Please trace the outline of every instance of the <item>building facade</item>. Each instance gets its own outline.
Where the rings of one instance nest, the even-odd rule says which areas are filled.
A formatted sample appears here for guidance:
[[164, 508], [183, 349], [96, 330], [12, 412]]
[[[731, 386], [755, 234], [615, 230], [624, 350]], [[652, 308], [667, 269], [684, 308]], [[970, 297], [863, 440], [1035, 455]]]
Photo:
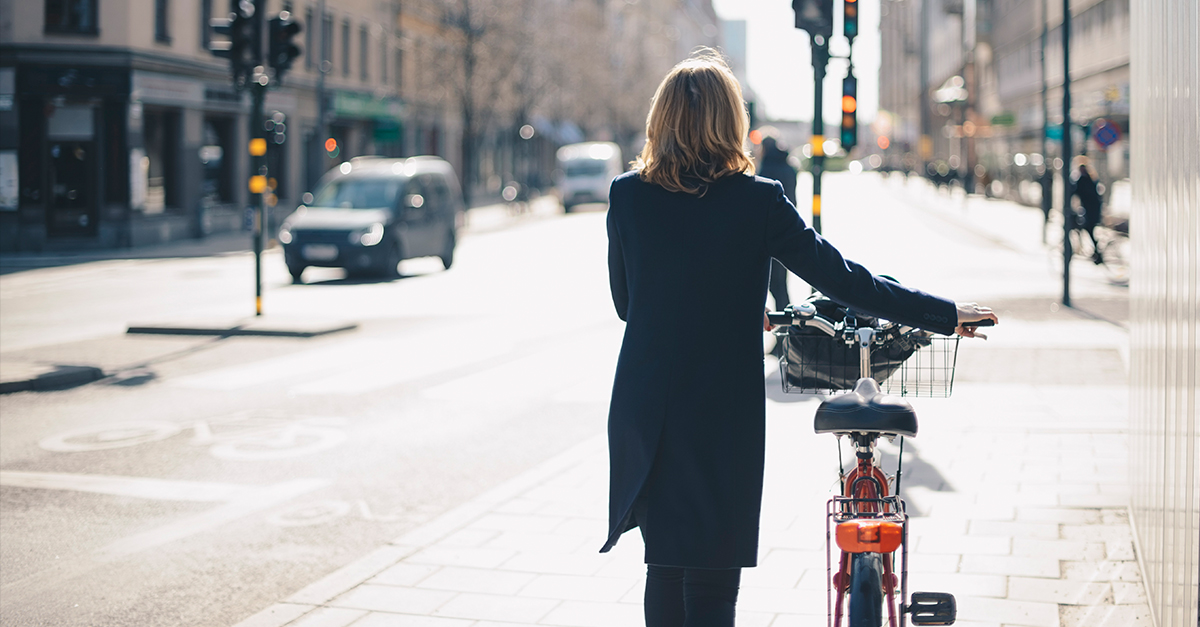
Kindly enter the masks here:
[[[458, 169], [469, 197], [479, 202], [498, 198], [501, 185], [513, 179], [537, 188], [550, 186], [556, 146], [586, 139], [614, 139], [631, 152], [639, 147], [652, 90], [667, 70], [698, 45], [717, 46], [720, 34], [710, 0], [602, 0], [597, 2], [468, 0], [265, 0], [265, 18], [287, 10], [303, 27], [297, 38], [303, 52], [280, 82], [274, 79], [265, 102], [274, 130], [267, 154], [273, 222], [285, 215], [328, 169], [357, 155], [406, 156], [426, 153], [446, 158]], [[248, 190], [249, 96], [232, 88], [227, 61], [211, 55], [209, 19], [226, 15], [230, 0], [33, 0], [0, 4], [0, 251], [28, 251], [133, 246], [244, 228]]]
[[1200, 623], [1200, 409], [1200, 195], [1200, 10], [1194, 0], [1162, 0], [1136, 3], [1131, 18], [1132, 95], [1131, 120], [1138, 135], [1131, 154], [1131, 180], [1138, 219], [1134, 224], [1130, 349], [1131, 419], [1130, 464], [1131, 505], [1135, 542], [1156, 627], [1192, 627]]

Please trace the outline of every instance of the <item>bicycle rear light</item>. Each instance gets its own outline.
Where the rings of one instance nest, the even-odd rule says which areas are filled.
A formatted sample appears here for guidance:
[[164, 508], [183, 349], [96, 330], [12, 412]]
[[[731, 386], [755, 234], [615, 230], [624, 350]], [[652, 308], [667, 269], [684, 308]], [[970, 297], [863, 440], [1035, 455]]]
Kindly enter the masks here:
[[903, 537], [903, 523], [896, 522], [873, 520], [852, 520], [840, 523], [836, 526], [836, 541], [839, 548], [848, 553], [862, 553], [866, 552], [881, 553], [890, 553], [894, 551], [901, 545]]

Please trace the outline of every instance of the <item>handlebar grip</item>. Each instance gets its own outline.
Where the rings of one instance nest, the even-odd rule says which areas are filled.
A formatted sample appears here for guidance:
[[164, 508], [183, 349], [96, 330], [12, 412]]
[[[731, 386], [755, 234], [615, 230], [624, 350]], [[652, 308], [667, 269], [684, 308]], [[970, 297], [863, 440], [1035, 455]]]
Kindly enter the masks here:
[[977, 321], [962, 323], [962, 326], [981, 327], [990, 327], [995, 326], [995, 321], [991, 319], [985, 319]]
[[768, 312], [767, 317], [770, 323], [778, 326], [789, 325], [793, 323], [793, 317], [790, 313], [784, 312]]

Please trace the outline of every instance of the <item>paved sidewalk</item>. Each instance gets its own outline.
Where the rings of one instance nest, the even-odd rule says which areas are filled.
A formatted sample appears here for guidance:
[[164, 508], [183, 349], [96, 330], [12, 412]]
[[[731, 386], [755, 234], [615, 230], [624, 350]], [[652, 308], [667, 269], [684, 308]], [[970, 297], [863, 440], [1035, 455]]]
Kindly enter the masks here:
[[[920, 436], [906, 441], [903, 493], [912, 514], [908, 589], [955, 593], [962, 627], [1149, 627], [1151, 623], [1127, 518], [1127, 336], [1120, 320], [1057, 308], [1037, 297], [1036, 303], [1012, 311], [988, 342], [963, 342], [954, 396], [950, 399], [913, 399], [921, 424]], [[625, 627], [642, 624], [642, 546], [637, 533], [626, 534], [611, 554], [597, 553], [606, 533], [607, 459], [604, 438], [598, 436], [334, 572], [240, 623], [236, 627], [500, 627], [504, 626]], [[834, 438], [812, 434], [811, 420], [819, 399], [782, 395], [769, 357], [768, 441], [759, 566], [744, 572], [737, 623], [739, 627], [826, 626], [825, 503], [836, 487]], [[1010, 203], [954, 199], [915, 185], [906, 201], [1021, 253], [1038, 254], [1039, 212]], [[1122, 303], [1091, 268], [1081, 267], [1081, 297], [1119, 312]], [[884, 445], [885, 467], [894, 468], [896, 447]], [[796, 455], [797, 450], [817, 450], [820, 455]]]
[[[912, 514], [910, 590], [950, 591], [957, 596], [962, 627], [1138, 627], [1151, 625], [1126, 516], [1125, 387], [1108, 385], [1008, 382], [993, 372], [973, 378], [1000, 382], [961, 382], [950, 400], [914, 399], [921, 422], [921, 435], [906, 442], [904, 493]], [[548, 625], [571, 627], [626, 627], [640, 624], [643, 568], [640, 539], [632, 532], [607, 556], [596, 552], [605, 535], [607, 460], [603, 437], [598, 437], [409, 533], [240, 623], [237, 627], [382, 627], [386, 626], [485, 627]], [[824, 504], [835, 484], [833, 437], [812, 435], [810, 419], [818, 401], [798, 397], [768, 402], [768, 454], [759, 567], [745, 571], [739, 605], [738, 626], [817, 626], [826, 624], [826, 580]], [[963, 346], [977, 366], [1045, 337], [1046, 325], [1063, 339], [1113, 358], [1125, 335], [1108, 322], [1061, 320], [1047, 323], [1006, 322], [1006, 339]], [[796, 443], [819, 437], [828, 455], [816, 460], [795, 455]], [[896, 448], [883, 447], [894, 463]]]

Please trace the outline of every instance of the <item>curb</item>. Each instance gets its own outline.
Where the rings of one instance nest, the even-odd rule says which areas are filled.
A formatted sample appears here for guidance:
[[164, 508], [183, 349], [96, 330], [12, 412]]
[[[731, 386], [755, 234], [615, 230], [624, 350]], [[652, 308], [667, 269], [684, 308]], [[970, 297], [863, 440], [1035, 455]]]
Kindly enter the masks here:
[[326, 325], [290, 325], [258, 326], [252, 322], [244, 324], [223, 325], [185, 324], [146, 324], [130, 325], [127, 329], [126, 334], [205, 336], [217, 336], [221, 337], [242, 336], [309, 338], [358, 329], [358, 323], [333, 323]]
[[31, 378], [5, 381], [0, 381], [0, 394], [7, 394], [25, 391], [42, 391], [66, 389], [83, 385], [102, 378], [106, 376], [101, 369], [90, 366], [72, 366], [56, 365], [54, 370], [40, 374]]

